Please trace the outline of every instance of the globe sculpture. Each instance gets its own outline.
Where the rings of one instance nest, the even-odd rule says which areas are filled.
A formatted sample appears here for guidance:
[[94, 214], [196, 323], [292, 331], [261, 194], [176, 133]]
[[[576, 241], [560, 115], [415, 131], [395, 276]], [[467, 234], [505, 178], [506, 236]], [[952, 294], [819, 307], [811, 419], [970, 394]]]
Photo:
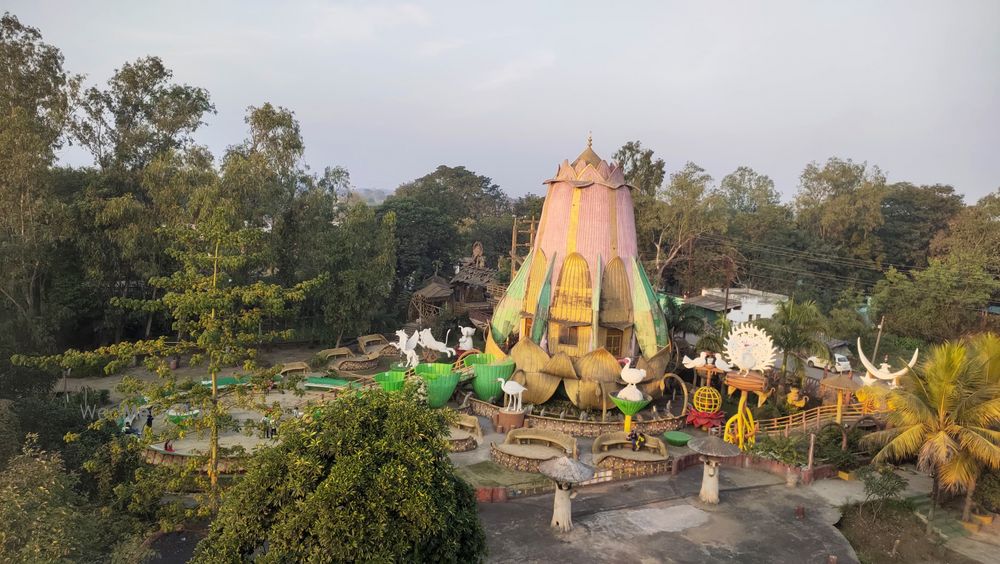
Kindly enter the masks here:
[[712, 387], [708, 386], [702, 386], [695, 391], [692, 402], [692, 408], [688, 413], [686, 421], [689, 424], [707, 430], [711, 428], [721, 426], [724, 415], [721, 409], [722, 396], [719, 391]]
[[722, 397], [719, 391], [714, 388], [705, 386], [695, 391], [693, 398], [693, 406], [699, 411], [707, 413], [718, 411], [721, 406]]

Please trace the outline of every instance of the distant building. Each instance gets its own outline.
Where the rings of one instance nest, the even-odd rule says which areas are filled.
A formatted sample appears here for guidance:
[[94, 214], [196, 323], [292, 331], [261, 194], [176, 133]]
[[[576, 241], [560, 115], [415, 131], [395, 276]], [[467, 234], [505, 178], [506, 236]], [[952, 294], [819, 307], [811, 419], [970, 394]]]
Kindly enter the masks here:
[[687, 298], [674, 297], [680, 302], [692, 306], [696, 309], [698, 315], [705, 319], [706, 323], [713, 326], [719, 318], [725, 314], [722, 312], [730, 313], [741, 306], [740, 300], [731, 296], [727, 305], [724, 297], [720, 298], [712, 295], [700, 295]]
[[[749, 288], [730, 288], [728, 295], [730, 302], [735, 302], [736, 306], [727, 309], [727, 318], [734, 323], [740, 323], [773, 317], [778, 304], [788, 300], [788, 296]], [[723, 302], [720, 308], [724, 307], [724, 303], [726, 296], [726, 288], [711, 288], [703, 289], [701, 298], [714, 298]], [[688, 303], [692, 303], [692, 299], [685, 300]]]

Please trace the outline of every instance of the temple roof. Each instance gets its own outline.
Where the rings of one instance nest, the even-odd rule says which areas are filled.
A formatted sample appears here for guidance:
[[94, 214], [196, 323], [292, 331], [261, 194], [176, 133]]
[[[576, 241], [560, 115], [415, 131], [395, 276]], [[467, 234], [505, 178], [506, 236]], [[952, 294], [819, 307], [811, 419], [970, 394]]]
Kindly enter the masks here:
[[572, 166], [576, 167], [578, 163], [583, 162], [594, 166], [595, 168], [599, 166], [602, 160], [592, 149], [592, 136], [588, 135], [587, 146], [581, 154], [572, 162]]

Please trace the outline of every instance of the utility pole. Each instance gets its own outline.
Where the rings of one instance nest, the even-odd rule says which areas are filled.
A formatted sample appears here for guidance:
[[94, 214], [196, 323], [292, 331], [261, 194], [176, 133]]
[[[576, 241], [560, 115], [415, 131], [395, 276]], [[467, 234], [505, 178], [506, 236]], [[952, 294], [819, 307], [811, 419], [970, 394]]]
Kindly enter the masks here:
[[877, 362], [877, 354], [883, 330], [884, 324], [884, 316], [883, 314], [877, 327], [878, 327], [878, 331], [873, 353], [872, 356], [873, 362]]

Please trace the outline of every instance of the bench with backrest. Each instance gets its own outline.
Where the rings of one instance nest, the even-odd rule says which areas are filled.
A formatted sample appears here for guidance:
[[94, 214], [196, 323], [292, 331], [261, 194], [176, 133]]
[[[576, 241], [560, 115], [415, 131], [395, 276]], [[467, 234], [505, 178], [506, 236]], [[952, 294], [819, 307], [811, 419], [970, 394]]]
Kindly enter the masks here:
[[508, 447], [529, 446], [541, 446], [563, 451], [559, 456], [563, 455], [573, 458], [578, 458], [576, 438], [554, 430], [527, 428], [517, 428], [507, 433], [504, 443], [500, 446]]
[[483, 435], [478, 417], [472, 415], [462, 414], [458, 414], [458, 418], [453, 426], [458, 429], [466, 432], [473, 436], [474, 436], [481, 440]]
[[349, 347], [338, 347], [336, 348], [325, 349], [318, 352], [317, 356], [327, 362], [341, 358], [355, 356], [355, 353]]
[[576, 459], [578, 455], [576, 439], [563, 433], [546, 429], [518, 428], [507, 433], [505, 440], [502, 444], [491, 444], [491, 458], [497, 463], [508, 468], [529, 472], [537, 472], [538, 464], [550, 459], [565, 456]]
[[660, 438], [646, 435], [646, 442], [639, 451], [633, 451], [631, 442], [624, 431], [615, 432], [602, 434], [595, 439], [592, 449], [595, 465], [609, 458], [618, 458], [638, 462], [663, 462], [669, 459], [669, 454], [666, 445]]
[[279, 374], [284, 375], [295, 373], [300, 373], [304, 374], [310, 371], [309, 365], [305, 362], [291, 362], [283, 364]]

